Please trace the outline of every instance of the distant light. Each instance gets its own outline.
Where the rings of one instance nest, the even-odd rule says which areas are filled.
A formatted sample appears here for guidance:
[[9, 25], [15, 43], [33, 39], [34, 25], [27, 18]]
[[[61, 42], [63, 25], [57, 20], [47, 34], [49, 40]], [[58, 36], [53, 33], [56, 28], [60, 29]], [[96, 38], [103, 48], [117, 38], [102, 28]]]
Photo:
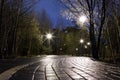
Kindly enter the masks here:
[[76, 51], [78, 51], [78, 48], [76, 48]]
[[82, 39], [80, 39], [80, 43], [84, 43], [84, 40]]
[[65, 32], [66, 33], [68, 33], [67, 29]]
[[47, 33], [46, 36], [47, 39], [52, 39], [52, 37], [53, 37], [51, 33]]
[[82, 23], [86, 22], [87, 19], [86, 16], [82, 15], [84, 16], [80, 16], [79, 19], [79, 21]]
[[62, 50], [62, 48], [59, 49]]
[[87, 45], [83, 46], [87, 49]]
[[66, 44], [63, 45], [66, 46]]
[[90, 42], [88, 42], [87, 45], [90, 45]]

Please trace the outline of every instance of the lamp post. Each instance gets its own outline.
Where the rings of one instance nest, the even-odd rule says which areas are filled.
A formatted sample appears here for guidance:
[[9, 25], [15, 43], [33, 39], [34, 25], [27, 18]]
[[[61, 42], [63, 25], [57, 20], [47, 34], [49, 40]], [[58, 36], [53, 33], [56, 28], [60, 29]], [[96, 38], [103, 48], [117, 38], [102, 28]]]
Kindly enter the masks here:
[[90, 48], [91, 43], [89, 42], [87, 42], [88, 48], [89, 46], [88, 52], [88, 56], [90, 56], [90, 51], [91, 53]]
[[45, 35], [47, 40], [48, 40], [49, 48], [50, 50], [50, 41], [53, 37], [52, 33], [48, 33]]
[[86, 27], [83, 27], [84, 25], [88, 20], [86, 15], [82, 15], [78, 17], [78, 24], [79, 24], [84, 28]]
[[87, 42], [87, 45], [90, 46], [90, 42]]
[[88, 46], [86, 45], [84, 45], [84, 53], [87, 57], [88, 51]]
[[84, 40], [82, 39], [80, 39], [81, 47], [81, 55], [82, 53], [82, 45], [84, 42]]
[[49, 45], [50, 48], [50, 41], [53, 37], [54, 36], [50, 33], [47, 33], [46, 35], [46, 39], [48, 39]]
[[76, 57], [78, 54], [78, 50], [80, 49], [76, 48], [75, 51], [76, 49]]
[[[85, 29], [87, 28], [83, 27], [84, 25], [88, 20], [86, 15], [82, 15], [80, 16], [79, 16], [78, 20], [84, 30]], [[81, 47], [81, 55], [83, 54], [82, 50], [83, 52], [83, 45], [81, 45], [85, 42], [84, 41], [83, 39], [80, 39]], [[84, 46], [84, 48], [87, 48], [87, 46]]]

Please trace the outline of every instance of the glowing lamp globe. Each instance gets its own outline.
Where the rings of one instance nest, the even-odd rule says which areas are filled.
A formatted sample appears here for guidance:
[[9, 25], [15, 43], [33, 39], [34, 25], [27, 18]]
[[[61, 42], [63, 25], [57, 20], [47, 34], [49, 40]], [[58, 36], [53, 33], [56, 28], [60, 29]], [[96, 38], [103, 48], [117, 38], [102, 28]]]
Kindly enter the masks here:
[[84, 40], [82, 39], [81, 38], [80, 43], [84, 43]]
[[52, 39], [52, 34], [48, 33], [46, 36], [47, 39]]
[[83, 23], [87, 20], [86, 16], [80, 16], [79, 19], [80, 22]]

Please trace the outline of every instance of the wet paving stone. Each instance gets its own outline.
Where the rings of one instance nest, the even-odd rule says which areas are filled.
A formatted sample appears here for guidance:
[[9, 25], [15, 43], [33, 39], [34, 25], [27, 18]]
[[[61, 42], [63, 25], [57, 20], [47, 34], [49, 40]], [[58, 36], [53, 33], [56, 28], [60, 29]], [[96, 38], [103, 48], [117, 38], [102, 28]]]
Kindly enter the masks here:
[[47, 80], [60, 80], [55, 76], [47, 76]]
[[60, 77], [60, 80], [73, 80], [69, 77]]
[[33, 64], [26, 67], [18, 71], [15, 74], [14, 73], [10, 79], [11, 80], [120, 80], [120, 67], [116, 65], [109, 64], [97, 61], [94, 61], [87, 57], [78, 57], [62, 56], [47, 56], [47, 57], [43, 59], [43, 60], [38, 63]]

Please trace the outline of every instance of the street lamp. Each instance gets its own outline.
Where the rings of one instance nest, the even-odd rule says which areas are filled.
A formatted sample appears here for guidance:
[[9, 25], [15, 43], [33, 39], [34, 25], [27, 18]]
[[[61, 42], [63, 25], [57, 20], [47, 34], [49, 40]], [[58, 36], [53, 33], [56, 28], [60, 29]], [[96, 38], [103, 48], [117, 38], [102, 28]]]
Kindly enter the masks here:
[[60, 48], [60, 51], [62, 51], [62, 48]]
[[86, 15], [82, 15], [78, 17], [77, 24], [79, 24], [80, 27], [85, 30], [88, 28], [85, 26], [88, 21], [87, 16]]
[[50, 33], [47, 33], [45, 36], [48, 41], [49, 47], [50, 50], [50, 41], [53, 37], [54, 36]]
[[83, 15], [79, 17], [79, 21], [82, 23], [85, 23], [87, 19], [86, 16]]
[[51, 40], [53, 36], [52, 35], [51, 33], [47, 33], [46, 36], [47, 39], [50, 40]]
[[78, 48], [76, 48], [76, 51], [78, 51]]
[[82, 53], [82, 45], [84, 42], [84, 40], [82, 39], [80, 39], [81, 47], [81, 55]]
[[83, 46], [86, 48], [84, 49], [87, 49], [87, 45]]
[[80, 42], [81, 44], [85, 42], [84, 41], [83, 39], [80, 39]]
[[88, 50], [88, 56], [90, 56], [90, 51], [91, 53], [90, 49], [90, 47], [91, 43], [89, 42], [88, 42], [87, 43], [89, 49]]
[[78, 50], [80, 49], [76, 48], [75, 51], [76, 49], [76, 57], [78, 54]]
[[90, 42], [87, 42], [87, 45], [90, 45]]

